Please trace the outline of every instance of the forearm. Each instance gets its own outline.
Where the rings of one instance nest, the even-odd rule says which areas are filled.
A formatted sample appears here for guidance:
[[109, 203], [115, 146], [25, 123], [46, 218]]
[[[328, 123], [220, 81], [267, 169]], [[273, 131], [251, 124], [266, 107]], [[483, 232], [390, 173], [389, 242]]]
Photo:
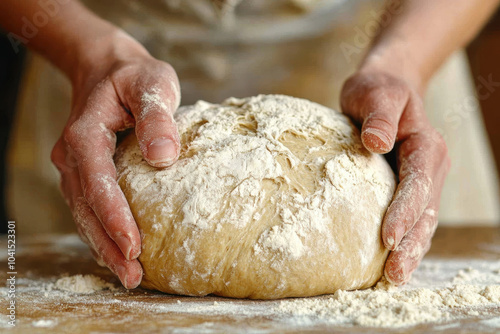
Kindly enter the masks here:
[[[117, 28], [93, 14], [76, 0], [2, 0], [0, 4], [0, 24], [7, 30], [14, 47], [16, 47], [16, 43], [22, 43], [43, 55], [74, 80], [78, 73], [77, 68], [87, 67], [82, 63], [95, 62], [94, 66], [98, 65], [99, 58], [109, 52], [110, 48], [117, 47], [114, 42], [118, 39], [127, 40], [128, 38]], [[146, 52], [138, 45], [134, 48], [140, 52]], [[129, 44], [135, 44], [131, 38]]]
[[[386, 68], [403, 76], [420, 91], [424, 90], [429, 79], [444, 61], [456, 50], [464, 46], [474, 37], [496, 8], [500, 1], [496, 0], [407, 0], [403, 1], [395, 0], [389, 2], [386, 9], [390, 22], [382, 30], [362, 64], [361, 68]], [[400, 8], [395, 7], [400, 4]]]

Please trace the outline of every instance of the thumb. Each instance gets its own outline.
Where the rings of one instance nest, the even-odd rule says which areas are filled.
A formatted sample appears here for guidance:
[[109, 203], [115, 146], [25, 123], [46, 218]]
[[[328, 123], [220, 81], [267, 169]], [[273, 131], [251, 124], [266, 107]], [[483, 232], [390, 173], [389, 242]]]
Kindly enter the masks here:
[[178, 82], [170, 81], [170, 87], [163, 87], [159, 85], [155, 85], [145, 90], [138, 91], [136, 96], [133, 97], [134, 103], [130, 103], [131, 111], [135, 118], [136, 122], [135, 132], [138, 139], [139, 145], [145, 160], [151, 165], [155, 167], [167, 167], [173, 164], [177, 160], [180, 150], [180, 140], [176, 124], [173, 115], [179, 104], [180, 98]]
[[399, 121], [408, 103], [410, 94], [409, 89], [405, 89], [406, 86], [397, 80], [384, 78], [384, 80], [364, 80], [354, 77], [346, 82], [341, 96], [342, 102], [342, 107], [345, 113], [351, 116], [362, 124], [361, 133], [361, 138], [364, 146], [370, 151], [374, 153], [384, 154], [389, 152], [393, 149], [398, 131]]
[[400, 112], [389, 107], [379, 106], [378, 108], [374, 108], [369, 111], [367, 117], [364, 119], [361, 132], [361, 138], [364, 146], [370, 151], [374, 153], [384, 154], [389, 152], [393, 149], [397, 134]]

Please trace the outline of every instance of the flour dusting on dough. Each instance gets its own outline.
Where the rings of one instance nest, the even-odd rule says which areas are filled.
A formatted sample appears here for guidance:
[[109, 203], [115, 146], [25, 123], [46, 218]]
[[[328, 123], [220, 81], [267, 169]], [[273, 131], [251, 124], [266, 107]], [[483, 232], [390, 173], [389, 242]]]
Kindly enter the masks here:
[[[181, 152], [178, 162], [168, 169], [156, 169], [146, 163], [137, 144], [131, 139], [118, 150], [116, 162], [119, 180], [144, 237], [143, 244], [151, 243], [151, 250], [143, 247], [140, 260], [145, 270], [145, 286], [190, 294], [247, 294], [255, 286], [264, 284], [274, 294], [266, 298], [309, 293], [316, 294], [336, 286], [347, 289], [363, 287], [373, 284], [380, 277], [387, 252], [380, 241], [381, 221], [395, 189], [394, 175], [383, 158], [364, 149], [358, 131], [348, 119], [340, 113], [306, 100], [277, 95], [262, 95], [244, 99], [229, 98], [220, 105], [200, 101], [193, 106], [183, 107], [174, 115], [181, 138]], [[301, 275], [314, 275], [320, 283], [310, 284], [303, 289], [295, 282], [305, 282]], [[155, 267], [154, 272], [149, 270], [148, 263]], [[159, 278], [149, 281], [149, 274]]]

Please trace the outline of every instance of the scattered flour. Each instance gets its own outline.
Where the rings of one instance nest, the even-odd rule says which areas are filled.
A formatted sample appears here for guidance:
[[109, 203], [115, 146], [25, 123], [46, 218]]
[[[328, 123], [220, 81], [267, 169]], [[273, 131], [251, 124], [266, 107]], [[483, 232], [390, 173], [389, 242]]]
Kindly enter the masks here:
[[99, 277], [92, 275], [75, 275], [73, 276], [63, 277], [57, 280], [52, 286], [48, 285], [48, 290], [51, 290], [53, 288], [64, 291], [81, 294], [89, 294], [97, 292], [105, 289], [114, 290], [117, 288], [111, 283], [106, 282]]
[[[260, 298], [275, 298], [301, 295], [289, 291], [300, 290], [312, 295], [334, 292], [337, 286], [348, 289], [372, 286], [380, 277], [387, 252], [379, 240], [381, 221], [395, 190], [395, 175], [382, 156], [370, 153], [363, 147], [358, 131], [345, 115], [307, 100], [281, 95], [260, 95], [242, 99], [230, 98], [218, 105], [200, 101], [194, 105], [181, 107], [174, 116], [180, 134], [182, 146], [178, 162], [167, 169], [157, 169], [147, 163], [133, 137], [129, 137], [119, 146], [115, 157], [118, 180], [133, 210], [146, 247], [142, 249], [141, 260], [145, 275], [144, 286], [170, 293], [197, 295], [222, 292], [228, 297], [234, 290], [241, 296], [241, 289], [232, 287], [244, 281], [246, 286], [259, 292], [266, 291], [259, 285], [263, 276], [272, 275], [277, 287], [266, 285], [271, 293]], [[233, 247], [233, 236], [240, 239], [241, 248], [236, 248], [237, 257], [226, 256], [223, 249]], [[199, 244], [217, 240], [218, 246], [208, 254]], [[251, 257], [255, 267], [238, 266]], [[157, 104], [156, 99], [146, 95], [146, 105]], [[312, 273], [304, 273], [302, 262], [307, 262]], [[315, 283], [304, 285], [306, 278]], [[358, 252], [349, 252], [353, 244]], [[218, 265], [204, 265], [211, 260]], [[165, 238], [170, 238], [176, 242], [165, 242]], [[335, 265], [330, 258], [339, 258]], [[304, 284], [303, 288], [297, 288], [295, 284]], [[258, 297], [249, 291], [247, 296]], [[231, 270], [222, 270], [234, 264]], [[296, 276], [304, 279], [287, 279]]]
[[485, 325], [492, 328], [496, 328], [500, 329], [500, 316], [498, 316], [496, 317], [484, 320], [483, 319], [480, 323], [483, 325]]
[[51, 327], [55, 326], [56, 322], [54, 320], [46, 319], [40, 319], [42, 320], [33, 321], [32, 324], [35, 327]]
[[141, 105], [142, 111], [140, 115], [141, 118], [144, 118], [149, 112], [154, 111], [159, 111], [167, 113], [168, 111], [168, 107], [164, 100], [166, 97], [161, 95], [161, 91], [158, 87], [154, 87], [149, 91], [142, 94], [141, 101]]
[[[17, 302], [21, 305], [31, 305], [40, 318], [18, 323], [19, 330], [26, 332], [36, 332], [36, 328], [49, 327], [55, 332], [67, 332], [59, 327], [65, 322], [81, 319], [82, 312], [104, 308], [116, 310], [116, 321], [126, 323], [133, 330], [147, 323], [169, 319], [195, 319], [185, 332], [273, 333], [293, 330], [299, 332], [318, 331], [325, 328], [344, 331], [353, 327], [378, 327], [389, 333], [400, 333], [402, 327], [411, 332], [413, 326], [419, 326], [420, 332], [448, 331], [497, 333], [500, 329], [500, 260], [476, 260], [424, 259], [422, 265], [418, 268], [409, 284], [401, 288], [395, 288], [382, 283], [370, 290], [346, 292], [340, 291], [333, 295], [312, 298], [292, 299], [281, 301], [246, 301], [209, 297], [201, 299], [165, 295], [152, 292], [135, 294], [122, 288], [112, 291], [90, 294], [55, 290], [55, 284], [35, 278], [20, 278], [17, 282]], [[455, 284], [456, 277], [464, 277], [464, 273], [471, 273], [470, 279]], [[0, 328], [8, 328], [7, 317], [1, 316]], [[0, 287], [0, 296], [6, 295], [7, 287]], [[82, 309], [71, 305], [85, 305]], [[76, 311], [67, 312], [68, 307]], [[101, 281], [98, 285], [106, 284]]]
[[401, 327], [412, 326], [423, 323], [448, 321], [454, 318], [450, 311], [467, 309], [470, 316], [474, 314], [474, 307], [483, 306], [498, 306], [500, 302], [500, 285], [481, 286], [475, 285], [454, 285], [448, 288], [441, 288], [433, 289], [427, 288], [405, 289], [391, 287], [386, 281], [380, 281], [374, 289], [350, 292], [339, 290], [333, 296], [307, 299], [298, 299], [287, 301], [282, 301], [276, 309], [277, 312], [294, 316], [298, 322], [310, 322], [312, 318], [327, 323], [355, 325], [369, 327]]

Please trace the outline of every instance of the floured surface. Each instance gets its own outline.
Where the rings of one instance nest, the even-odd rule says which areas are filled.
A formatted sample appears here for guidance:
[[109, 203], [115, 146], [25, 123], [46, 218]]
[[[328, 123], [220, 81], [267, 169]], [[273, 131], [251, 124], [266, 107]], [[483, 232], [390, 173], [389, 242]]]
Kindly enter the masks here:
[[[495, 287], [500, 286], [500, 251], [497, 247], [500, 243], [500, 230], [492, 228], [462, 230], [438, 229], [430, 257], [425, 259], [408, 286], [391, 291], [386, 296], [382, 288], [377, 296], [368, 290], [361, 292], [344, 292], [336, 295], [311, 298], [290, 299], [283, 301], [260, 301], [238, 300], [213, 297], [198, 298], [175, 296], [139, 289], [128, 291], [122, 288], [86, 294], [57, 290], [50, 287], [63, 277], [73, 277], [79, 274], [93, 274], [118, 287], [119, 283], [107, 270], [97, 266], [83, 243], [75, 236], [39, 239], [30, 241], [24, 240], [17, 254], [19, 278], [17, 282], [18, 324], [11, 333], [24, 333], [29, 332], [46, 333], [127, 332], [134, 333], [147, 331], [158, 333], [291, 333], [307, 331], [321, 333], [325, 331], [367, 333], [395, 333], [413, 331], [445, 333], [468, 332], [498, 333], [500, 329], [500, 305]], [[338, 313], [329, 306], [340, 295], [351, 302], [359, 302], [358, 306]], [[385, 300], [381, 309], [370, 306], [368, 299]], [[7, 326], [5, 309], [1, 309], [0, 331]], [[412, 302], [412, 307], [397, 307], [397, 303], [404, 304], [405, 300]], [[6, 300], [6, 290], [4, 286], [0, 290], [0, 299]], [[292, 312], [283, 307], [283, 303], [295, 305]], [[440, 313], [439, 319], [432, 318], [434, 308]], [[372, 327], [381, 319], [386, 327]], [[445, 297], [446, 302], [442, 304], [437, 296]], [[3, 239], [0, 245], [4, 250], [7, 244]], [[0, 265], [6, 267], [6, 260], [2, 259]], [[313, 305], [322, 305], [321, 312]], [[1, 279], [5, 280], [5, 273], [1, 272]], [[377, 318], [369, 319], [378, 312]]]
[[181, 150], [178, 162], [165, 170], [151, 167], [143, 158], [135, 136], [129, 136], [119, 145], [115, 159], [119, 184], [124, 191], [142, 235], [142, 251], [139, 258], [145, 273], [142, 286], [164, 292], [196, 296], [211, 294], [239, 298], [270, 299], [320, 295], [342, 289], [349, 290], [370, 287], [381, 277], [388, 252], [380, 238], [382, 220], [395, 190], [395, 176], [382, 156], [370, 153], [363, 147], [358, 131], [347, 117], [338, 112], [306, 100], [280, 95], [260, 95], [242, 99], [230, 98], [218, 105], [201, 101], [192, 106], [184, 106], [174, 115], [181, 139]]
[[54, 284], [50, 284], [45, 287], [46, 291], [51, 291], [53, 289], [57, 289], [57, 290], [80, 294], [89, 294], [98, 292], [107, 289], [112, 290], [116, 290], [115, 286], [111, 283], [106, 282], [99, 277], [94, 275], [76, 275], [72, 276], [68, 276], [59, 278]]

